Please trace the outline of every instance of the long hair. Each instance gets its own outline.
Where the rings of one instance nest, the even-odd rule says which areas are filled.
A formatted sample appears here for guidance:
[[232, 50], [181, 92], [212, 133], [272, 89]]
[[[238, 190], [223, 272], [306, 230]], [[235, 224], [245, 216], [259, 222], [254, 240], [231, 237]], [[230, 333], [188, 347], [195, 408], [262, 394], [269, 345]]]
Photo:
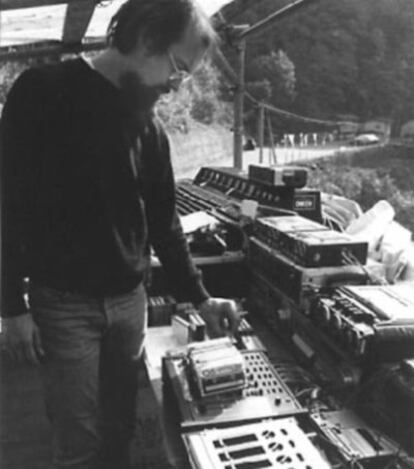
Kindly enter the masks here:
[[117, 49], [123, 54], [127, 54], [134, 49], [139, 39], [143, 41], [149, 52], [156, 55], [165, 53], [171, 45], [179, 41], [190, 24], [194, 26], [196, 31], [200, 34], [203, 46], [207, 49], [217, 42], [217, 36], [207, 16], [193, 0], [127, 0], [112, 17], [107, 30], [107, 37], [108, 45]]

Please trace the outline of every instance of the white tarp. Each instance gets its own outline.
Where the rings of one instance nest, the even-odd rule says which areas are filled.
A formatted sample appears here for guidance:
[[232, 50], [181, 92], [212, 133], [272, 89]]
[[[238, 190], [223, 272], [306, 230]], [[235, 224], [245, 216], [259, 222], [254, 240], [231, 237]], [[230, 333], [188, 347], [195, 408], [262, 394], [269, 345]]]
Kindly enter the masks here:
[[[60, 5], [12, 10], [0, 12], [0, 46], [8, 46], [46, 40], [60, 40], [62, 35], [63, 24], [66, 11], [66, 5]], [[105, 35], [107, 24], [114, 13], [125, 0], [115, 0], [108, 2], [97, 6], [87, 32], [86, 37], [102, 37]], [[200, 5], [208, 15], [212, 15], [232, 0], [197, 0]]]

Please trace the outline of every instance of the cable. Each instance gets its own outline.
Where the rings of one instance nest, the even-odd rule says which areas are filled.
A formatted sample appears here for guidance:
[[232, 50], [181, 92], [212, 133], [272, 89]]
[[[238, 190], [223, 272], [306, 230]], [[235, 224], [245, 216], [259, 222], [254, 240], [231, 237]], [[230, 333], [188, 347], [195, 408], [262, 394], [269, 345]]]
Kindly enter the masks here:
[[[306, 123], [313, 123], [332, 127], [350, 123], [346, 121], [339, 121], [323, 120], [299, 115], [276, 107], [270, 104], [258, 100], [250, 93], [246, 90], [244, 90], [244, 96], [258, 107], [263, 105], [267, 110], [284, 117]], [[233, 85], [237, 85], [238, 79], [237, 74], [224, 55], [221, 49], [217, 47], [216, 53], [216, 57], [219, 61], [225, 70], [225, 72], [230, 78]]]
[[334, 228], [331, 218], [327, 216], [327, 215], [323, 213], [322, 215], [324, 224], [330, 229], [333, 230], [335, 230], [335, 226]]
[[330, 126], [338, 126], [347, 122], [342, 121], [338, 121], [324, 120], [303, 116], [278, 108], [270, 104], [263, 104], [266, 109], [284, 117], [302, 121], [306, 123], [312, 123]]
[[352, 253], [348, 251], [349, 252], [342, 252], [342, 256], [343, 260], [348, 265], [352, 265], [360, 267], [371, 283], [371, 284], [384, 285], [389, 285], [385, 278], [376, 277], [370, 272], [368, 270]]

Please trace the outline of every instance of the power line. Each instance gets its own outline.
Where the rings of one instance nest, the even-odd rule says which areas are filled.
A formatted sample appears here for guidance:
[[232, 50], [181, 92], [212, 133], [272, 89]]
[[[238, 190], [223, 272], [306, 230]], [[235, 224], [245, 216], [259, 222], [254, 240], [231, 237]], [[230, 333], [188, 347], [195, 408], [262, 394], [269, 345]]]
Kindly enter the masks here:
[[323, 120], [304, 116], [298, 115], [294, 113], [287, 111], [281, 109], [267, 103], [263, 103], [263, 105], [267, 110], [287, 118], [292, 119], [306, 123], [310, 123], [323, 125], [330, 126], [338, 126], [347, 122], [339, 121]]
[[[310, 123], [328, 126], [337, 126], [351, 123], [351, 121], [339, 121], [325, 120], [299, 115], [276, 107], [271, 104], [257, 100], [252, 94], [245, 90], [244, 93], [245, 97], [257, 107], [263, 106], [267, 110], [274, 113], [289, 119], [299, 121], [306, 123]], [[223, 72], [229, 78], [233, 85], [236, 85], [237, 81], [237, 75], [233, 68], [228, 61], [219, 47], [216, 52], [215, 57], [219, 63]]]
[[[314, 118], [296, 114], [292, 112], [281, 109], [269, 103], [258, 100], [245, 89], [244, 82], [231, 66], [220, 49], [218, 49], [216, 56], [220, 64], [226, 75], [230, 80], [235, 88], [235, 92], [238, 97], [239, 102], [238, 109], [243, 107], [243, 97], [248, 99], [255, 106], [273, 113], [287, 120], [327, 127], [338, 127], [341, 125], [353, 125], [354, 123], [350, 121], [337, 121]], [[230, 44], [241, 46], [251, 36], [265, 31], [277, 21], [288, 16], [295, 11], [299, 10], [320, 0], [296, 0], [291, 3], [286, 5], [277, 11], [269, 15], [262, 20], [252, 26], [246, 25], [233, 26], [227, 22], [220, 11], [217, 16], [222, 22], [222, 28], [227, 35], [227, 39]], [[242, 125], [239, 118], [235, 117], [235, 121], [237, 121], [239, 126]], [[233, 17], [237, 16], [238, 12], [236, 12]], [[234, 128], [239, 128], [236, 124]], [[239, 153], [235, 150], [235, 154]], [[237, 160], [235, 155], [235, 161]]]

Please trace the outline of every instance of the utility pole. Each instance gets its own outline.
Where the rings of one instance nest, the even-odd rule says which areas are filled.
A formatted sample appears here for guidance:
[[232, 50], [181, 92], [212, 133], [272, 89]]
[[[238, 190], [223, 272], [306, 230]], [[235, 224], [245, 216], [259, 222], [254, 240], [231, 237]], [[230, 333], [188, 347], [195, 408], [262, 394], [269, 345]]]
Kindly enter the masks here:
[[234, 105], [234, 167], [238, 169], [242, 169], [243, 149], [243, 117], [244, 105], [245, 83], [245, 62], [246, 40], [251, 36], [262, 32], [271, 28], [276, 21], [288, 16], [292, 13], [319, 0], [296, 0], [295, 2], [282, 8], [258, 23], [252, 26], [246, 25], [232, 25], [227, 32], [230, 43], [236, 47], [238, 54], [238, 60], [236, 73], [237, 77], [235, 88]]
[[238, 54], [237, 73], [238, 80], [235, 88], [234, 109], [234, 167], [238, 169], [242, 169], [243, 163], [243, 137], [244, 125], [243, 121], [244, 107], [245, 81], [245, 59], [246, 43], [243, 39], [237, 42], [236, 46]]
[[270, 117], [268, 113], [267, 117], [268, 129], [269, 134], [269, 138], [271, 146], [272, 164], [277, 164], [277, 158], [275, 148], [275, 144], [273, 134], [273, 130]]
[[258, 134], [259, 156], [259, 163], [263, 163], [264, 138], [265, 128], [265, 110], [264, 103], [260, 102], [259, 106], [258, 125]]

